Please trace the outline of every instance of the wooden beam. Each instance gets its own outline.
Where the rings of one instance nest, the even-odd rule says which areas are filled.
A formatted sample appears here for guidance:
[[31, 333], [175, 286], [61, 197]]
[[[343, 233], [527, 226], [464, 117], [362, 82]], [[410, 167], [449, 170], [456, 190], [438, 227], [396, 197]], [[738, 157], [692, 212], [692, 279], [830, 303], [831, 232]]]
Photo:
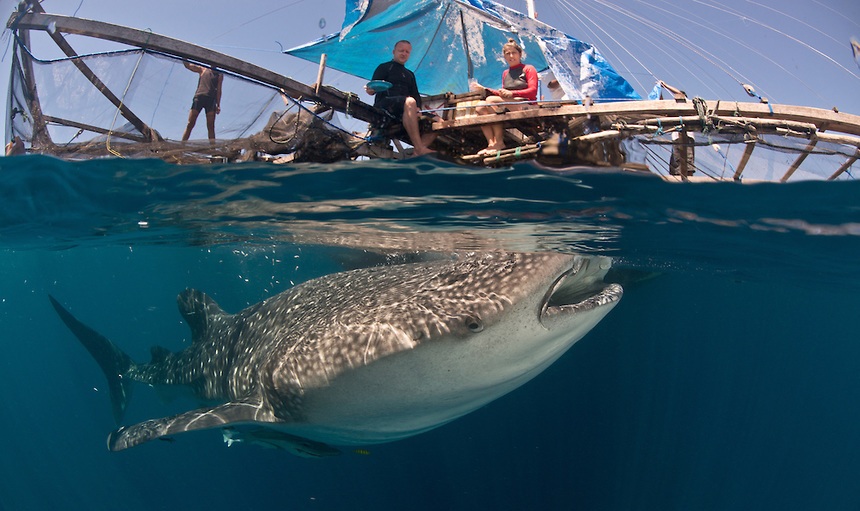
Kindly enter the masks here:
[[[548, 118], [562, 116], [613, 115], [635, 120], [659, 117], [673, 118], [676, 122], [679, 117], [693, 116], [697, 123], [699, 118], [694, 106], [690, 103], [677, 103], [673, 101], [650, 100], [597, 103], [588, 106], [569, 104], [564, 104], [554, 108], [529, 108], [500, 115], [496, 114], [481, 115], [437, 121], [433, 125], [434, 132], [450, 128], [476, 126], [490, 122], [513, 120]], [[829, 110], [808, 107], [772, 104], [773, 114], [765, 103], [731, 102], [721, 101], [716, 108], [713, 115], [732, 117], [745, 117], [753, 119], [790, 121], [813, 124], [819, 127], [826, 124], [828, 131], [845, 133], [860, 136], [860, 116]]]
[[850, 157], [841, 165], [837, 171], [828, 178], [828, 180], [834, 180], [840, 175], [845, 172], [849, 168], [860, 158], [860, 148], [858, 148], [854, 155]]
[[[20, 54], [20, 68], [22, 75], [23, 84], [28, 108], [32, 117], [33, 135], [32, 133], [31, 145], [38, 147], [48, 147], [54, 144], [50, 137], [42, 111], [34, 71], [33, 61], [27, 52], [19, 48], [19, 42], [15, 40], [15, 51], [13, 58], [13, 73], [14, 71], [14, 64]], [[29, 46], [30, 41], [29, 32], [20, 33], [20, 40], [22, 44]]]
[[141, 143], [151, 142], [152, 141], [141, 136], [119, 131], [115, 131], [67, 119], [50, 116], [45, 116], [46, 123], [47, 122], [75, 128], [101, 134], [108, 135]]
[[109, 88], [92, 70], [82, 59], [77, 58], [79, 55], [58, 31], [49, 31], [49, 35], [56, 44], [86, 78], [119, 110], [121, 115], [127, 120], [145, 137], [150, 141], [155, 141], [161, 138], [156, 131], [151, 128], [135, 114], [131, 111], [127, 105], [118, 97]]
[[679, 168], [682, 179], [694, 174], [694, 169], [690, 168], [690, 158], [694, 153], [695, 149], [691, 142], [686, 130], [681, 130], [679, 138], [675, 145], [673, 147], [673, 154], [677, 154], [680, 159]]
[[780, 182], [785, 182], [789, 179], [810, 153], [814, 148], [817, 143], [818, 138], [813, 136], [803, 151], [792, 164], [789, 168], [785, 174], [780, 180]]
[[751, 141], [746, 142], [746, 147], [744, 152], [740, 160], [737, 168], [733, 177], [734, 181], [739, 181], [744, 170], [750, 158], [752, 153], [755, 148], [756, 143], [756, 139], [752, 139]]

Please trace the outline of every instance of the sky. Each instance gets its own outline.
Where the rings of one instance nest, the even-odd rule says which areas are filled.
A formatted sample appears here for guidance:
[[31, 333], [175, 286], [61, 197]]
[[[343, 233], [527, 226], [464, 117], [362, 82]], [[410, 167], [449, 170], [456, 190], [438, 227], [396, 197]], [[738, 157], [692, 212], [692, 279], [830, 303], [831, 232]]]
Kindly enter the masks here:
[[[850, 37], [860, 37], [860, 2], [853, 0], [722, 0], [718, 2], [697, 0], [535, 0], [538, 19], [596, 46], [640, 94], [647, 97], [657, 78], [688, 92], [688, 96], [737, 101], [756, 101], [744, 92], [741, 83], [752, 84], [757, 94], [777, 103], [833, 108], [860, 115], [860, 69], [851, 52]], [[48, 13], [71, 15], [144, 29], [197, 44], [255, 63], [308, 84], [316, 80], [318, 65], [282, 54], [279, 49], [293, 47], [340, 30], [344, 9], [343, 0], [261, 0], [240, 3], [234, 0], [124, 2], [120, 10], [115, 0], [44, 0], [43, 6]], [[371, 100], [361, 90], [364, 81], [328, 69], [323, 82], [343, 90], [358, 92], [363, 100]], [[3, 50], [0, 65], [0, 83], [7, 90], [11, 40], [7, 30], [2, 39]], [[506, 0], [502, 3], [525, 12], [525, 0]], [[0, 0], [1, 12], [12, 13], [15, 1]]]

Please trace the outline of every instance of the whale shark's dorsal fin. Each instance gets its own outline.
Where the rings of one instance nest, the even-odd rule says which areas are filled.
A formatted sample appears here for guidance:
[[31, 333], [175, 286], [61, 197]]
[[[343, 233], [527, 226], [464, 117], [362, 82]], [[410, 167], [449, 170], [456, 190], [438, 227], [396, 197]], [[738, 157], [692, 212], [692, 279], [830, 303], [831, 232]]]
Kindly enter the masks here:
[[201, 291], [194, 289], [186, 289], [178, 295], [177, 300], [179, 311], [191, 329], [192, 339], [192, 344], [197, 343], [206, 338], [206, 335], [214, 317], [227, 315], [213, 299]]
[[171, 351], [161, 346], [155, 345], [150, 348], [151, 356], [151, 364], [156, 364], [164, 361], [168, 358], [171, 353]]

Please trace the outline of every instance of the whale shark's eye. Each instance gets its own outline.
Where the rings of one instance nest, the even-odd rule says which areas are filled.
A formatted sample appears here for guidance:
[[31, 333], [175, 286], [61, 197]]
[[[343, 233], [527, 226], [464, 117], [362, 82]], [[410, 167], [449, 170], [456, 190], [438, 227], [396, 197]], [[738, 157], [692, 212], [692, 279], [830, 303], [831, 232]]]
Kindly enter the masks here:
[[470, 317], [466, 319], [466, 325], [469, 329], [471, 331], [475, 333], [482, 331], [484, 327], [482, 322], [478, 318]]

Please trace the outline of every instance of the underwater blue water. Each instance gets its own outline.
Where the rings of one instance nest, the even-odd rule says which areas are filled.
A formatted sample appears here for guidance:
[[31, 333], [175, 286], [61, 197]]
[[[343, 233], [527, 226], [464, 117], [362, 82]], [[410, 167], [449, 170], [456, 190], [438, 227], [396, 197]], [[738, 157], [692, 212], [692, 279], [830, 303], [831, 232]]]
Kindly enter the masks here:
[[[261, 164], [179, 167], [155, 161], [106, 160], [76, 163], [32, 156], [0, 159], [0, 432], [0, 508], [14, 510], [335, 509], [680, 509], [860, 509], [860, 333], [857, 296], [860, 289], [860, 183], [724, 184], [669, 184], [650, 176], [614, 172], [550, 171], [525, 164], [497, 170], [471, 170], [430, 159], [284, 167]], [[621, 303], [588, 335], [534, 381], [477, 411], [426, 434], [325, 459], [306, 459], [250, 446], [226, 447], [218, 431], [196, 432], [112, 454], [104, 443], [114, 426], [103, 375], [49, 306], [49, 293], [139, 361], [148, 360], [151, 344], [182, 350], [191, 337], [175, 308], [175, 295], [187, 286], [205, 290], [231, 313], [308, 279], [348, 267], [379, 262], [390, 251], [444, 251], [483, 249], [578, 251], [612, 256], [626, 291]], [[188, 400], [166, 401], [152, 389], [138, 384], [125, 422], [134, 422], [191, 408]]]

